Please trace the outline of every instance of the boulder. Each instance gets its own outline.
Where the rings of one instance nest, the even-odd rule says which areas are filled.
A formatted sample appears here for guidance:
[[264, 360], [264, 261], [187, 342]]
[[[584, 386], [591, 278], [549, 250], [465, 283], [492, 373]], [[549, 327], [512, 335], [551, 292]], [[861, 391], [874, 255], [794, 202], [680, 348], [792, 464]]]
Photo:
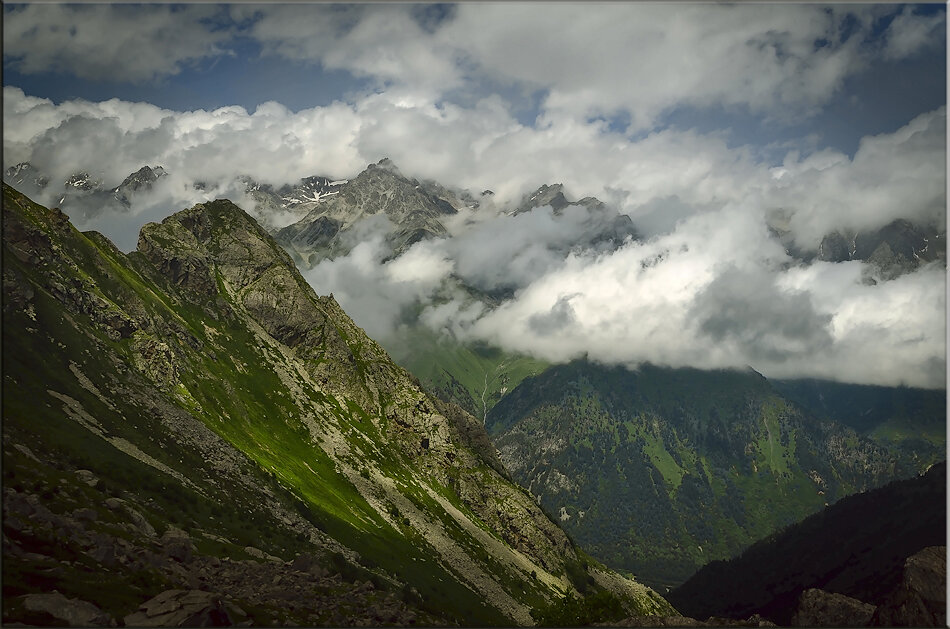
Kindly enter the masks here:
[[875, 626], [913, 626], [917, 627], [946, 626], [946, 546], [936, 546], [925, 548], [906, 560], [901, 582], [884, 600], [874, 613], [870, 625]]
[[89, 470], [83, 469], [75, 470], [75, 474], [81, 482], [82, 482], [93, 488], [99, 484], [99, 479]]
[[[27, 446], [20, 444], [14, 444], [13, 447], [21, 453], [39, 464], [41, 462]], [[32, 294], [32, 289], [30, 289], [30, 293]]]
[[324, 562], [313, 554], [307, 553], [302, 553], [295, 558], [291, 564], [291, 569], [301, 572], [307, 573], [318, 578], [329, 576], [329, 570], [324, 566]]
[[866, 627], [875, 611], [875, 606], [838, 593], [827, 592], [819, 589], [806, 589], [800, 596], [797, 607], [791, 619], [790, 625], [804, 627], [824, 626], [847, 627]]
[[76, 599], [69, 599], [57, 591], [46, 593], [29, 594], [21, 597], [24, 607], [29, 611], [46, 613], [58, 620], [65, 621], [68, 626], [115, 626], [114, 620], [107, 614], [91, 603]]
[[281, 559], [252, 546], [248, 546], [243, 549], [248, 555], [256, 559], [272, 562], [281, 562]]
[[94, 509], [88, 508], [80, 508], [73, 511], [72, 517], [78, 520], [85, 520], [91, 522], [95, 522], [98, 518], [98, 513]]
[[197, 627], [230, 626], [246, 622], [248, 617], [240, 607], [222, 599], [220, 594], [196, 590], [168, 590], [144, 602], [136, 612], [124, 617], [125, 626], [152, 627], [164, 626], [169, 627]]
[[101, 542], [97, 540], [93, 547], [89, 550], [89, 554], [96, 562], [109, 567], [115, 566], [118, 562], [115, 545], [109, 541]]
[[191, 561], [194, 548], [190, 539], [185, 537], [167, 537], [162, 540], [163, 554], [167, 557], [181, 563], [187, 563]]
[[126, 510], [129, 515], [132, 522], [137, 530], [149, 537], [155, 537], [157, 534], [154, 528], [143, 515], [125, 503], [124, 505]]

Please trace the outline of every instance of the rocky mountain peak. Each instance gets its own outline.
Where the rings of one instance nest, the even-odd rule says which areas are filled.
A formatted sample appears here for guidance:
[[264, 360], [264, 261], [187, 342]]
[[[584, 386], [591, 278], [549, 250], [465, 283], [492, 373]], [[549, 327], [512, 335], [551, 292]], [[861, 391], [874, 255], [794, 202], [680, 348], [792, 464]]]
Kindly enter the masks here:
[[380, 170], [387, 171], [397, 176], [403, 177], [401, 172], [393, 161], [389, 157], [384, 157], [374, 164], [369, 164], [366, 170]]
[[572, 203], [565, 198], [563, 191], [563, 184], [559, 183], [548, 185], [543, 185], [531, 194], [523, 197], [522, 202], [512, 213], [512, 215], [521, 214], [537, 207], [550, 206], [557, 212], [561, 210]]
[[27, 194], [35, 194], [45, 189], [49, 182], [48, 177], [41, 172], [29, 162], [22, 162], [6, 169], [4, 173], [3, 180], [11, 185]]
[[299, 221], [276, 232], [275, 238], [306, 266], [311, 266], [324, 257], [344, 254], [348, 251], [346, 239], [341, 237], [370, 216], [384, 215], [392, 225], [386, 241], [397, 255], [419, 240], [448, 234], [440, 219], [445, 215], [454, 214], [463, 203], [456, 198], [454, 204], [445, 198], [447, 191], [403, 176], [391, 160], [385, 158], [376, 164], [371, 164], [357, 176], [339, 187], [339, 194], [312, 205], [309, 213]]
[[153, 184], [160, 178], [167, 175], [163, 167], [159, 166], [151, 167], [146, 165], [125, 178], [120, 185], [112, 190], [114, 198], [126, 207], [131, 207], [131, 198], [138, 193], [145, 192], [151, 189]]
[[102, 185], [102, 181], [93, 177], [88, 173], [84, 171], [80, 171], [68, 177], [65, 181], [65, 186], [84, 191], [91, 191], [99, 189]]

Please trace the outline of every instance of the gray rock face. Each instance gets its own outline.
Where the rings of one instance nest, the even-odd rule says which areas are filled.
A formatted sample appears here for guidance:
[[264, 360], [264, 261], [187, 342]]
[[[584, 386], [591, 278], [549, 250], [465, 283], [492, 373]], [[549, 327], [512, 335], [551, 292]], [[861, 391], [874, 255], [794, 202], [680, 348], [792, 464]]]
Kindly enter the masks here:
[[820, 626], [859, 627], [866, 626], [870, 620], [875, 610], [874, 606], [842, 594], [826, 592], [819, 589], [808, 589], [803, 592], [799, 600], [798, 607], [791, 620], [791, 626]]
[[[862, 231], [848, 236], [838, 231], [831, 232], [823, 237], [818, 247], [817, 256], [819, 260], [831, 262], [844, 262], [852, 260], [860, 260], [869, 263], [875, 275], [885, 281], [913, 271], [924, 264], [946, 258], [945, 231], [932, 227], [917, 225], [903, 219], [898, 219], [879, 229]], [[790, 250], [791, 255], [802, 258], [809, 257]]]
[[29, 196], [35, 196], [41, 193], [47, 186], [49, 182], [48, 178], [36, 168], [28, 162], [23, 162], [8, 168], [4, 173], [3, 179], [11, 185], [25, 194]]
[[288, 222], [294, 222], [302, 219], [318, 204], [338, 195], [342, 186], [346, 184], [348, 180], [335, 180], [322, 176], [312, 176], [301, 179], [296, 185], [285, 185], [277, 189], [270, 185], [256, 182], [249, 177], [243, 177], [239, 179], [245, 186], [245, 192], [257, 203], [251, 214], [268, 230], [283, 228]]
[[32, 594], [22, 596], [22, 601], [25, 608], [34, 612], [44, 612], [56, 619], [66, 622], [68, 626], [115, 626], [116, 622], [92, 603], [75, 599], [69, 599], [56, 591], [50, 593]]
[[875, 611], [870, 624], [874, 626], [914, 626], [919, 627], [946, 626], [946, 546], [927, 547], [906, 560], [902, 581]]
[[825, 236], [820, 243], [818, 253], [818, 258], [823, 261], [836, 262], [843, 262], [851, 259], [852, 253], [849, 241], [839, 232], [836, 231]]
[[148, 166], [144, 166], [134, 173], [130, 174], [118, 187], [114, 188], [112, 192], [115, 199], [127, 207], [131, 206], [131, 200], [136, 194], [150, 190], [152, 186], [158, 179], [166, 174], [163, 168], [157, 166], [153, 168]]
[[523, 198], [522, 203], [512, 212], [512, 216], [527, 212], [535, 208], [550, 205], [556, 212], [571, 204], [564, 195], [563, 190], [563, 184], [558, 183], [551, 185], [543, 185], [530, 195]]

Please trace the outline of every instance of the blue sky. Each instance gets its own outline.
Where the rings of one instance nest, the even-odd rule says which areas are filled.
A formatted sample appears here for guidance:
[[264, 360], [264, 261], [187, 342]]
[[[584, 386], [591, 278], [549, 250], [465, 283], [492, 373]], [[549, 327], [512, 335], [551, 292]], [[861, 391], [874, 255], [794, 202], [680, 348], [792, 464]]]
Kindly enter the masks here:
[[[471, 220], [516, 242], [515, 257], [538, 249], [538, 234], [563, 233], [567, 225], [543, 214], [510, 223], [503, 213], [542, 184], [561, 183], [569, 200], [593, 195], [631, 218], [644, 238], [607, 255], [544, 257], [543, 272], [498, 308], [458, 306], [449, 322], [435, 302], [420, 306], [426, 320], [472, 338], [558, 361], [585, 354], [608, 362], [740, 367], [750, 364], [770, 376], [837, 377], [853, 382], [939, 386], [945, 382], [945, 267], [930, 265], [896, 279], [870, 284], [862, 264], [797, 263], [769, 233], [778, 223], [797, 246], [813, 252], [827, 233], [878, 229], [898, 218], [946, 231], [946, 5], [903, 4], [491, 2], [448, 5], [416, 4], [4, 4], [4, 169], [27, 160], [57, 183], [82, 169], [111, 187], [145, 164], [163, 166], [168, 175], [126, 213], [73, 218], [82, 229], [98, 229], [129, 251], [141, 225], [208, 198], [226, 196], [255, 212], [239, 175], [279, 186], [313, 174], [346, 179], [388, 156], [405, 175], [471, 191], [494, 190]], [[454, 245], [420, 243], [408, 257], [371, 259], [345, 257], [309, 276], [319, 292], [332, 292], [368, 332], [384, 340], [393, 326], [371, 327], [388, 305], [355, 296], [435, 295], [444, 278], [430, 270], [458, 268], [458, 251], [493, 251], [475, 230]], [[739, 328], [752, 336], [711, 338], [694, 324], [719, 297], [709, 291], [726, 291], [750, 316]], [[555, 337], [540, 335], [524, 323], [570, 312], [573, 324]], [[37, 200], [57, 204], [63, 196], [58, 183]], [[774, 350], [765, 364], [759, 338]], [[483, 256], [487, 264], [502, 264], [500, 256]]]
[[[252, 112], [262, 103], [276, 100], [294, 112], [339, 101], [354, 102], [368, 92], [412, 85], [413, 66], [374, 76], [373, 68], [325, 58], [337, 43], [343, 49], [363, 42], [345, 42], [340, 34], [367, 21], [365, 16], [394, 9], [411, 27], [401, 37], [378, 24], [381, 46], [392, 45], [378, 54], [397, 55], [407, 48], [407, 41], [421, 33], [432, 41], [431, 55], [456, 55], [457, 85], [440, 93], [429, 91], [430, 98], [466, 103], [490, 93], [501, 94], [518, 122], [531, 126], [543, 108], [542, 99], [549, 89], [558, 89], [556, 76], [536, 84], [506, 75], [503, 68], [479, 66], [478, 51], [462, 42], [452, 48], [437, 36], [455, 22], [467, 20], [462, 30], [481, 28], [486, 20], [505, 19], [505, 7], [491, 7], [493, 14], [479, 20], [479, 5], [465, 5], [466, 15], [460, 18], [457, 5], [424, 4], [383, 7], [368, 5], [297, 5], [283, 8], [284, 14], [270, 15], [268, 6], [256, 13], [246, 4], [239, 16], [226, 5], [205, 5], [200, 12], [183, 5], [166, 5], [158, 10], [185, 24], [198, 44], [175, 60], [176, 50], [162, 50], [161, 32], [148, 32], [148, 11], [136, 6], [103, 6], [104, 15], [93, 15], [81, 7], [47, 7], [63, 25], [104, 20], [103, 34], [113, 13], [143, 14], [142, 47], [156, 46], [155, 57], [165, 58], [165, 65], [122, 72], [130, 49], [98, 50], [87, 41], [70, 50], [70, 37], [51, 29], [47, 37], [30, 36], [31, 29], [43, 29], [50, 15], [28, 15], [29, 5], [5, 4], [4, 85], [21, 87], [26, 94], [61, 102], [76, 99], [141, 101], [178, 111], [239, 105]], [[731, 144], [763, 145], [795, 141], [817, 133], [817, 147], [833, 147], [852, 155], [861, 137], [895, 130], [919, 113], [935, 109], [946, 101], [945, 5], [899, 5], [830, 5], [839, 16], [814, 29], [813, 50], [800, 53], [804, 65], [823, 48], [843, 50], [860, 38], [860, 45], [815, 103], [791, 103], [792, 119], [776, 119], [771, 108], [751, 107], [745, 102], [670, 103], [634, 132], [640, 134], [672, 125], [704, 131], [731, 130]], [[322, 14], [348, 15], [347, 20], [328, 18], [331, 43], [325, 50], [300, 46], [290, 10], [304, 20], [319, 21]], [[895, 34], [889, 31], [898, 16], [909, 14], [932, 30], [898, 55], [881, 54]], [[636, 53], [637, 46], [605, 51], [603, 56], [587, 52], [591, 42], [572, 42], [570, 15], [549, 32], [559, 47], [577, 46], [577, 55], [598, 66], [605, 57]], [[649, 25], [630, 34], [640, 36], [646, 31], [662, 32], [664, 24], [683, 19], [688, 12], [675, 4], [643, 17]], [[499, 46], [514, 58], [533, 56], [530, 40], [519, 47], [517, 31], [508, 30]], [[818, 11], [823, 7], [784, 5], [789, 17], [772, 16], [769, 26], [795, 28], [802, 10]], [[635, 102], [626, 107], [622, 99], [605, 116], [617, 131], [628, 125]], [[532, 29], [532, 13], [542, 16], [548, 12], [542, 3], [525, 5], [516, 16]], [[619, 7], [591, 4], [590, 14], [604, 13], [605, 21], [619, 8], [638, 18], [636, 5]], [[671, 68], [695, 63], [703, 48], [681, 50]], [[700, 7], [711, 12], [731, 12], [741, 21], [744, 7]], [[728, 50], [707, 65], [737, 63], [736, 55]], [[582, 88], [610, 91], [609, 81], [600, 80]], [[294, 46], [281, 51], [281, 27]], [[101, 59], [95, 70], [84, 65], [85, 57]], [[613, 80], [623, 81], [622, 64]], [[792, 33], [792, 37], [808, 37], [810, 33]]]

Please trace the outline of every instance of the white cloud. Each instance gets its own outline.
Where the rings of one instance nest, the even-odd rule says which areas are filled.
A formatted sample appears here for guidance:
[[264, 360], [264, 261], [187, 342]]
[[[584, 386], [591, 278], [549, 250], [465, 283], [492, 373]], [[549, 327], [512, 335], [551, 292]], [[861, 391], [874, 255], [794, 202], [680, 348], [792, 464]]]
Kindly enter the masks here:
[[[412, 18], [412, 5], [393, 4], [355, 5], [266, 5], [256, 9], [257, 19], [247, 32], [262, 45], [265, 54], [275, 54], [291, 60], [318, 63], [329, 70], [345, 70], [359, 77], [372, 78], [380, 84], [404, 88], [411, 87], [429, 99], [460, 85], [461, 78], [455, 57], [457, 53], [450, 47], [441, 45]], [[236, 11], [246, 13], [248, 8], [238, 7]]]
[[[531, 3], [461, 4], [457, 16], [438, 35], [455, 44], [470, 63], [495, 80], [520, 82], [548, 92], [544, 105], [550, 114], [563, 113], [578, 118], [628, 111], [634, 129], [648, 129], [662, 113], [681, 106], [747, 106], [751, 111], [781, 117], [805, 114], [825, 102], [839, 89], [844, 78], [862, 66], [861, 42], [869, 32], [872, 11], [848, 7], [826, 8], [814, 5], [670, 5], [643, 3], [554, 3], [542, 5]], [[857, 32], [844, 42], [838, 27], [846, 14], [857, 22]], [[815, 47], [816, 39], [828, 42], [824, 47]]]
[[941, 12], [927, 16], [918, 14], [915, 7], [909, 5], [904, 7], [900, 14], [892, 21], [886, 33], [886, 43], [884, 54], [885, 59], [900, 59], [908, 57], [920, 50], [933, 46], [940, 41], [940, 34], [945, 34], [946, 24], [946, 14]]
[[466, 328], [468, 338], [485, 340], [552, 361], [563, 361], [585, 355], [594, 360], [632, 365], [643, 363], [711, 368], [751, 366], [771, 377], [816, 377], [877, 384], [937, 387], [945, 383], [945, 270], [936, 265], [873, 287], [862, 282], [860, 263], [840, 264], [820, 263], [783, 270], [784, 254], [766, 237], [763, 225], [748, 208], [735, 208], [682, 222], [674, 233], [645, 243], [633, 243], [613, 253], [595, 258], [575, 256]]
[[791, 154], [783, 166], [783, 174], [768, 191], [768, 202], [793, 211], [791, 226], [800, 245], [813, 247], [822, 235], [837, 229], [852, 234], [860, 230], [878, 228], [898, 218], [905, 218], [940, 227], [946, 225], [946, 107], [921, 115], [893, 133], [863, 138], [853, 159], [833, 150], [821, 151], [803, 159]]
[[648, 130], [661, 115], [679, 107], [737, 107], [773, 119], [797, 119], [815, 112], [841, 89], [844, 80], [877, 59], [906, 58], [938, 42], [944, 14], [923, 16], [908, 6], [894, 19], [882, 38], [873, 28], [876, 20], [888, 18], [896, 9], [888, 6], [763, 4], [557, 3], [460, 3], [439, 22], [420, 23], [417, 6], [402, 4], [335, 4], [142, 6], [25, 4], [6, 8], [4, 18], [4, 60], [22, 72], [60, 71], [95, 80], [146, 81], [179, 73], [183, 67], [257, 45], [261, 53], [370, 79], [374, 91], [386, 90], [392, 102], [417, 105], [483, 92], [486, 85], [505, 86], [517, 91], [543, 92], [542, 114], [549, 120], [568, 117], [582, 124], [588, 117], [627, 113], [635, 130]]
[[225, 54], [223, 46], [232, 36], [229, 29], [212, 27], [209, 22], [220, 12], [210, 5], [185, 6], [155, 5], [150, 6], [28, 3], [7, 8], [4, 12], [3, 37], [4, 62], [25, 74], [51, 71], [68, 73], [84, 79], [141, 82], [179, 73], [184, 65]]

